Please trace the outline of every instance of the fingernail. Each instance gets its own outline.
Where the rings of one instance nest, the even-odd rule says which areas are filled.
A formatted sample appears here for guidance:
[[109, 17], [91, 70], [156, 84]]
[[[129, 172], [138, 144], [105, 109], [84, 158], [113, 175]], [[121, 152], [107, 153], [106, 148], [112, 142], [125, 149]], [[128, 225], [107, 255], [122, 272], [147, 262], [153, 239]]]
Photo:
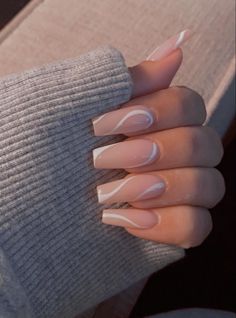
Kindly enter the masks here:
[[145, 106], [138, 105], [136, 106], [129, 107], [109, 112], [96, 118], [92, 121], [95, 135], [98, 136], [117, 134], [123, 134], [127, 133], [140, 131], [146, 129], [152, 125], [154, 121], [154, 114]]
[[165, 188], [165, 183], [160, 177], [151, 175], [145, 175], [139, 175], [133, 176], [123, 179], [103, 184], [97, 187], [97, 193], [99, 203], [129, 202], [147, 199], [159, 196], [164, 192]]
[[192, 32], [188, 29], [185, 30], [170, 38], [161, 45], [154, 50], [146, 59], [146, 60], [155, 61], [159, 60], [167, 56], [173, 52], [174, 50], [178, 48], [191, 36]]
[[97, 148], [93, 150], [93, 160], [95, 168], [104, 169], [121, 169], [138, 167], [148, 165], [155, 161], [159, 155], [159, 149], [157, 145], [153, 142], [149, 140], [143, 139], [137, 139], [135, 140], [125, 141]]
[[116, 226], [127, 227], [143, 229], [150, 228], [157, 224], [158, 224], [158, 219], [157, 215], [152, 212], [146, 211], [148, 210], [132, 209], [105, 209], [104, 211], [103, 209], [102, 222], [105, 224], [114, 225]]

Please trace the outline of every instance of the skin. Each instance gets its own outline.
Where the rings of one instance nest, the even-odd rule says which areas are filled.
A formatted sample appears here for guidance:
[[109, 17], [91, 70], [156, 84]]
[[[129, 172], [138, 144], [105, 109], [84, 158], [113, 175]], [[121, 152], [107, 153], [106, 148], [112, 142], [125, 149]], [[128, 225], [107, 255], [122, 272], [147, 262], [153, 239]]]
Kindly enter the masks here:
[[134, 83], [132, 97], [130, 101], [121, 107], [127, 107], [135, 105], [145, 105], [154, 113], [157, 118], [153, 125], [144, 131], [140, 131], [134, 134], [127, 134], [127, 140], [138, 138], [153, 140], [157, 143], [161, 150], [161, 157], [156, 162], [144, 167], [128, 169], [126, 178], [143, 172], [162, 177], [168, 186], [162, 197], [129, 203], [132, 207], [149, 210], [157, 215], [159, 223], [148, 229], [125, 228], [130, 234], [148, 240], [176, 245], [186, 248], [196, 246], [202, 243], [212, 229], [212, 219], [208, 209], [213, 207], [223, 198], [225, 191], [224, 181], [220, 172], [214, 168], [221, 161], [223, 154], [223, 148], [220, 138], [212, 128], [202, 126], [206, 118], [206, 111], [204, 101], [198, 93], [187, 87], [169, 87], [170, 84], [182, 61], [182, 51], [178, 49], [160, 62], [145, 61], [129, 69]]

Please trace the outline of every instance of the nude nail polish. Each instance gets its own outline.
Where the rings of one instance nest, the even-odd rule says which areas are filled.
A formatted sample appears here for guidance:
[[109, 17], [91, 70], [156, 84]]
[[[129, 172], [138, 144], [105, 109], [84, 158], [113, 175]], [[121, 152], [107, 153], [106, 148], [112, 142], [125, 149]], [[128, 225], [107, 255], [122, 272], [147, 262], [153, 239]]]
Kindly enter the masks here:
[[129, 209], [107, 209], [103, 210], [102, 221], [105, 224], [113, 225], [117, 226], [133, 228], [141, 229], [145, 229], [150, 228], [157, 224], [158, 224], [159, 220], [158, 215], [154, 213], [146, 210], [136, 209], [131, 208]]
[[139, 175], [131, 176], [127, 178], [122, 179], [100, 185], [97, 187], [97, 191], [98, 199], [99, 203], [105, 203], [109, 204], [117, 202], [132, 202], [157, 197], [161, 195], [165, 190], [165, 183], [159, 176], [141, 174]]
[[146, 139], [136, 139], [134, 140], [125, 141], [97, 148], [93, 150], [93, 157], [94, 167], [100, 169], [122, 169], [131, 168], [149, 165], [155, 161], [159, 156], [159, 149], [156, 143]]
[[154, 123], [155, 115], [147, 107], [140, 105], [135, 106], [127, 107], [104, 114], [92, 120], [95, 135], [98, 136], [118, 134], [124, 134], [144, 130], [150, 127]]
[[192, 33], [189, 29], [186, 29], [176, 35], [173, 36], [166, 41], [161, 45], [156, 48], [145, 60], [154, 61], [160, 60], [165, 57], [172, 53], [175, 49], [179, 48], [185, 41], [189, 39]]

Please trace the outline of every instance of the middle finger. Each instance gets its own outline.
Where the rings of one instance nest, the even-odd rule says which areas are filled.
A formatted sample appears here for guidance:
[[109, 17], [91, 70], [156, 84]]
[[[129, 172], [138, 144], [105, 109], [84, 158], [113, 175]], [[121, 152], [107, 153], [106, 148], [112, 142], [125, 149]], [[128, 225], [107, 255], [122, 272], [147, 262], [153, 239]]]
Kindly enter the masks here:
[[219, 163], [223, 154], [223, 148], [220, 139], [215, 131], [208, 127], [182, 127], [143, 135], [129, 138], [125, 141], [103, 147], [98, 148], [93, 151], [94, 164], [95, 168], [104, 169], [125, 169], [129, 172], [145, 172], [149, 171], [175, 168], [196, 166], [203, 167], [213, 167]]

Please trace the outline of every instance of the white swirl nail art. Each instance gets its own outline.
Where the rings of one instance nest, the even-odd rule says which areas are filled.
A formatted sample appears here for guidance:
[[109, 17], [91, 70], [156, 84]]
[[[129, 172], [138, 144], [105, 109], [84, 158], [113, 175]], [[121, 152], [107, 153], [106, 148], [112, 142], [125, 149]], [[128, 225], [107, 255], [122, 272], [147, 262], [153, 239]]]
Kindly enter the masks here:
[[124, 123], [125, 121], [131, 117], [138, 115], [143, 115], [147, 117], [149, 121], [148, 121], [146, 126], [143, 128], [147, 128], [150, 127], [153, 123], [154, 120], [152, 115], [148, 112], [144, 110], [133, 110], [135, 111], [131, 111], [124, 116], [110, 132], [107, 133], [113, 133], [119, 129]]
[[[146, 110], [142, 109], [135, 109], [129, 111], [125, 109], [122, 109], [117, 111], [108, 113], [101, 116], [94, 120], [93, 119], [93, 124], [95, 132], [99, 135], [106, 135], [118, 133], [123, 133], [134, 132], [140, 130], [146, 129], [152, 125], [154, 121], [154, 118], [152, 113]], [[124, 115], [119, 115], [119, 113], [124, 113]], [[117, 123], [117, 115], [119, 119], [120, 118]], [[137, 117], [141, 115], [141, 118]], [[126, 126], [123, 125], [126, 124]]]
[[128, 202], [132, 202], [144, 199], [154, 198], [160, 195], [164, 192], [165, 187], [165, 183], [160, 177], [151, 175], [141, 174], [136, 175], [132, 175], [127, 178], [115, 181], [100, 185], [97, 188], [98, 202], [101, 203]]
[[104, 218], [116, 219], [124, 221], [128, 223], [128, 225], [126, 226], [131, 225], [138, 228], [143, 228], [143, 227], [124, 216], [112, 213], [103, 213], [103, 218], [106, 219]]
[[130, 181], [134, 178], [136, 177], [134, 176], [129, 178], [128, 178], [122, 182], [119, 186], [112, 191], [111, 191], [108, 193], [100, 193], [102, 192], [99, 188], [98, 193], [98, 200], [100, 203], [104, 203], [102, 202], [106, 201], [115, 195], [119, 191]]
[[93, 124], [95, 124], [95, 125], [103, 119], [106, 115], [107, 114], [105, 114], [100, 116], [95, 120], [93, 120]]
[[148, 188], [142, 193], [137, 196], [134, 200], [134, 201], [139, 200], [140, 200], [145, 196], [150, 193], [153, 192], [155, 193], [156, 190], [159, 190], [165, 188], [165, 184], [163, 182], [159, 182], [159, 183], [154, 184]]
[[153, 141], [147, 140], [133, 140], [121, 142], [106, 146], [97, 148], [93, 150], [93, 159], [95, 168], [107, 168], [105, 169], [114, 168], [120, 168], [124, 169], [142, 166], [150, 163], [156, 159], [159, 151], [158, 147]]
[[117, 144], [113, 144], [109, 145], [97, 148], [93, 150], [93, 158], [95, 164], [95, 160], [96, 162], [98, 156], [102, 154], [105, 150], [116, 145]]
[[130, 166], [126, 166], [125, 168], [134, 168], [142, 166], [147, 165], [153, 161], [153, 160], [156, 156], [158, 152], [158, 149], [156, 144], [154, 142], [152, 145], [152, 150], [150, 155], [149, 158], [145, 161], [139, 164], [134, 165]]

